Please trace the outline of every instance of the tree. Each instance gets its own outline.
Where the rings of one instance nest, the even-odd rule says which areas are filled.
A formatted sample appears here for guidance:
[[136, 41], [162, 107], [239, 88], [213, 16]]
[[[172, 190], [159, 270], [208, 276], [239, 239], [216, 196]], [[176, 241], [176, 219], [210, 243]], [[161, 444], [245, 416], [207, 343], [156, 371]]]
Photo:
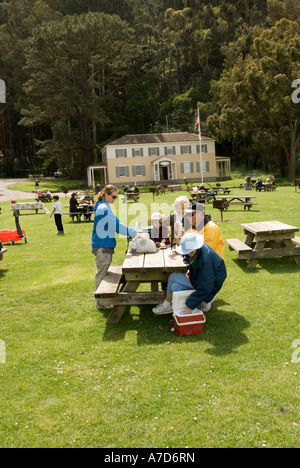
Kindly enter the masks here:
[[273, 27], [264, 31], [255, 39], [250, 52], [245, 58], [240, 57], [232, 67], [224, 72], [220, 81], [214, 84], [214, 97], [217, 104], [217, 111], [208, 120], [210, 128], [214, 127], [214, 133], [224, 140], [227, 139], [234, 142], [236, 147], [240, 145], [248, 148], [248, 153], [254, 157], [259, 157], [266, 163], [275, 162], [284, 172], [283, 155], [289, 168], [289, 180], [295, 179], [296, 167], [296, 155], [300, 140], [300, 106], [292, 103], [292, 84], [295, 79], [300, 76], [300, 37], [297, 23], [283, 19]]
[[128, 72], [137, 50], [134, 41], [133, 33], [126, 22], [122, 21], [118, 17], [101, 13], [89, 13], [81, 15], [67, 16], [60, 20], [42, 24], [34, 30], [26, 45], [26, 70], [30, 76], [24, 87], [26, 98], [22, 111], [23, 117], [19, 123], [28, 127], [33, 127], [45, 124], [51, 127], [53, 136], [51, 140], [40, 142], [41, 146], [40, 152], [50, 159], [57, 158], [73, 176], [76, 169], [83, 173], [85, 169], [93, 160], [98, 150], [97, 139], [97, 130], [107, 122], [107, 117], [104, 103], [109, 95], [119, 93], [122, 81]]

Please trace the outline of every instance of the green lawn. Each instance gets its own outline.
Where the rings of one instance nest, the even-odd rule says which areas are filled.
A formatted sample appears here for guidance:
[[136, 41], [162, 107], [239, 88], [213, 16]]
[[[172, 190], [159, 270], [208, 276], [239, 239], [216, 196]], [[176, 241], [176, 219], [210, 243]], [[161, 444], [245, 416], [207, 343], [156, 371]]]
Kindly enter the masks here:
[[[181, 338], [171, 332], [171, 316], [155, 317], [149, 307], [132, 307], [117, 325], [106, 325], [107, 314], [95, 311], [94, 288], [95, 267], [90, 245], [92, 223], [71, 224], [68, 217], [64, 217], [65, 237], [56, 236], [55, 221], [44, 214], [22, 213], [20, 220], [30, 242], [7, 247], [8, 251], [0, 263], [0, 339], [6, 344], [6, 363], [0, 364], [1, 397], [0, 402], [0, 447], [161, 447], [180, 448], [193, 447], [298, 447], [300, 435], [300, 364], [292, 363], [293, 341], [300, 339], [300, 268], [289, 258], [262, 261], [256, 270], [247, 270], [245, 262], [238, 262], [236, 253], [226, 248], [228, 278], [207, 318], [203, 335]], [[277, 220], [300, 227], [300, 193], [295, 193], [294, 187], [282, 187], [275, 193], [255, 193], [258, 205], [248, 213], [234, 206], [224, 216], [225, 222], [220, 224], [220, 212], [209, 205], [205, 208], [219, 224], [225, 238], [237, 237], [244, 240], [240, 223], [268, 220]], [[15, 230], [9, 203], [1, 203], [0, 229]], [[122, 265], [127, 241], [121, 239], [113, 263]], [[154, 201], [172, 203], [179, 194], [168, 194]], [[143, 194], [140, 200], [150, 208], [153, 195]], [[129, 204], [132, 219], [135, 205]], [[237, 188], [234, 193], [245, 193]]]

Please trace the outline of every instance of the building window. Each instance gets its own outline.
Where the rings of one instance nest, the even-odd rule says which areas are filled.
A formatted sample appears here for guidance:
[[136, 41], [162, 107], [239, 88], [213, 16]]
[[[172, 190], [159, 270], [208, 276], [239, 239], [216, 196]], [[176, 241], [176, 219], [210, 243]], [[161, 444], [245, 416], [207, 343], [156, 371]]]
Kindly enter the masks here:
[[132, 151], [132, 156], [135, 157], [143, 157], [143, 148], [133, 148]]
[[184, 174], [189, 174], [194, 172], [194, 166], [193, 162], [190, 162], [186, 161], [181, 163], [181, 173]]
[[[208, 153], [208, 148], [207, 144], [203, 144], [205, 145], [201, 145], [202, 153], [202, 154], [207, 153]], [[200, 153], [200, 145], [197, 145], [197, 153]]]
[[176, 148], [172, 146], [168, 146], [170, 147], [165, 147], [165, 156], [174, 155], [176, 154]]
[[192, 153], [191, 146], [189, 145], [184, 145], [186, 146], [181, 146], [181, 155], [187, 154], [191, 154]]
[[127, 166], [117, 166], [116, 169], [116, 176], [117, 178], [122, 177], [129, 177], [129, 167]]
[[149, 148], [148, 151], [149, 156], [160, 156], [160, 154], [159, 147], [151, 147], [153, 148]]
[[127, 158], [127, 149], [116, 149], [116, 158]]
[[133, 177], [140, 176], [145, 176], [146, 174], [146, 167], [143, 165], [136, 165], [132, 167], [132, 173]]
[[202, 162], [202, 166], [201, 168], [201, 163], [199, 160], [197, 163], [197, 172], [200, 173], [206, 173], [210, 171], [210, 165], [209, 161], [204, 161]]

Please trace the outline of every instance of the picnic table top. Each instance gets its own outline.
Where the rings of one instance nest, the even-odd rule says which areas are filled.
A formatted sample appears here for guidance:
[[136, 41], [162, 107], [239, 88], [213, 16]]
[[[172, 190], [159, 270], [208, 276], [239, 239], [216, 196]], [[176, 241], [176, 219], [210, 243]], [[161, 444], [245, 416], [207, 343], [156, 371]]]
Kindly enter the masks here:
[[11, 206], [13, 210], [26, 209], [26, 208], [29, 209], [33, 208], [34, 209], [42, 209], [44, 208], [44, 204], [41, 202], [26, 202], [22, 203], [20, 202], [18, 203], [12, 203]]
[[247, 223], [241, 225], [243, 229], [254, 234], [274, 234], [283, 233], [281, 234], [298, 232], [300, 228], [293, 226], [277, 221], [268, 221], [266, 222]]
[[186, 266], [183, 261], [183, 257], [176, 253], [174, 254], [170, 248], [159, 250], [155, 253], [143, 254], [139, 254], [135, 256], [131, 254], [127, 254], [124, 261], [122, 268], [123, 273], [128, 273], [136, 271], [150, 272], [154, 271], [175, 272], [186, 271]]
[[223, 196], [218, 196], [218, 199], [224, 199], [228, 200], [239, 199], [252, 199], [257, 197], [255, 196], [244, 195], [240, 195], [232, 196], [225, 195]]

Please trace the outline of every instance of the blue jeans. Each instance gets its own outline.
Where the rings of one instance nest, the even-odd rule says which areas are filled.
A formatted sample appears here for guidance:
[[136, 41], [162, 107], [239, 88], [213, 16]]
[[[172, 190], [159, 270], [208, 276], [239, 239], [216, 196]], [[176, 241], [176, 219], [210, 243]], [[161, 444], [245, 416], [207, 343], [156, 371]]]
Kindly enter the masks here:
[[172, 294], [175, 292], [181, 291], [194, 290], [194, 288], [191, 283], [186, 277], [185, 273], [172, 273], [169, 278], [167, 289], [167, 293], [171, 293]]

